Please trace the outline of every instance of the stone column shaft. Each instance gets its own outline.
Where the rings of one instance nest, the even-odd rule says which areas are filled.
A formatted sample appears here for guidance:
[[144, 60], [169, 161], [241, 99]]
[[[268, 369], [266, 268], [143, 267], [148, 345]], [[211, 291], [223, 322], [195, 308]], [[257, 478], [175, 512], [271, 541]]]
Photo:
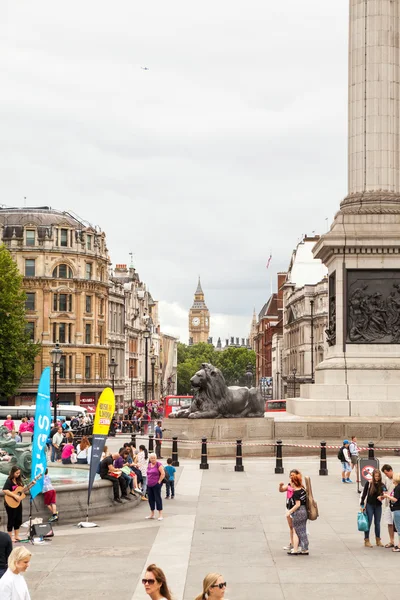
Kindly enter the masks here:
[[400, 31], [399, 8], [400, 0], [350, 0], [349, 73], [349, 152], [348, 175], [349, 195], [343, 204], [347, 204], [351, 197], [378, 192], [384, 192], [383, 196], [400, 201], [400, 123], [399, 119], [400, 85], [400, 70], [399, 41]]

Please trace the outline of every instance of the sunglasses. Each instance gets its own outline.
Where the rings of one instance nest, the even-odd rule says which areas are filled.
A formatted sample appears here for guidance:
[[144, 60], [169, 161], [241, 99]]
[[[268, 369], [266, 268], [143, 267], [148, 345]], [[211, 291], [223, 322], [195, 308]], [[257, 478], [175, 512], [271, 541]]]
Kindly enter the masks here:
[[154, 584], [156, 580], [154, 579], [147, 579], [143, 578], [142, 580], [142, 584], [146, 585], [147, 584], [152, 585]]
[[217, 588], [222, 589], [227, 586], [227, 582], [222, 582], [224, 583], [215, 584], [210, 587], [212, 588]]

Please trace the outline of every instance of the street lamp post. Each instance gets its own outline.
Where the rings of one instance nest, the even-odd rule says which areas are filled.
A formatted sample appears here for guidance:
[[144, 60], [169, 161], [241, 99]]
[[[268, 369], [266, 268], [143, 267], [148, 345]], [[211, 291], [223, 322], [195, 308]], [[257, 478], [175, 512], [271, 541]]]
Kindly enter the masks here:
[[152, 378], [152, 398], [153, 402], [155, 398], [154, 396], [155, 392], [155, 386], [154, 373], [155, 369], [156, 357], [153, 355], [152, 354], [151, 360]]
[[130, 369], [130, 387], [131, 394], [130, 405], [132, 409], [133, 407], [133, 378], [134, 368], [131, 364]]
[[109, 366], [109, 369], [112, 381], [112, 390], [114, 393], [115, 387], [115, 375], [116, 369], [118, 365], [116, 362], [114, 357], [112, 357], [110, 362], [108, 366]]
[[311, 383], [314, 383], [314, 299], [310, 299], [310, 303], [311, 323]]
[[55, 345], [54, 349], [50, 352], [52, 361], [53, 371], [53, 392], [54, 414], [54, 424], [56, 427], [57, 421], [57, 376], [60, 371], [60, 363], [63, 352], [59, 345], [58, 341]]
[[276, 371], [276, 389], [275, 393], [276, 395], [276, 399], [280, 399], [281, 394], [280, 391], [279, 381], [280, 371]]
[[148, 392], [148, 344], [150, 336], [150, 332], [147, 328], [143, 333], [145, 340], [145, 388], [144, 392], [145, 408], [145, 414], [147, 415]]
[[293, 397], [296, 397], [296, 377], [297, 369], [295, 368], [294, 367], [292, 371], [293, 375], [293, 384], [294, 390]]

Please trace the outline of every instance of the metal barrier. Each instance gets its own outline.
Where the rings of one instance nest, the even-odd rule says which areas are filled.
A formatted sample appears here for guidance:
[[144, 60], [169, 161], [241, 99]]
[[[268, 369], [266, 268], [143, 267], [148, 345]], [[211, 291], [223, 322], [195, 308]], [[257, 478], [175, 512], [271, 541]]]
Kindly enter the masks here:
[[179, 466], [178, 451], [178, 437], [173, 437], [172, 450], [172, 465], [175, 466]]
[[327, 445], [325, 441], [321, 441], [320, 446], [320, 466], [319, 475], [322, 476], [327, 476], [328, 474], [327, 461], [326, 444]]
[[207, 438], [202, 438], [201, 453], [201, 458], [200, 469], [204, 470], [209, 469], [209, 466], [207, 458]]
[[149, 434], [148, 438], [149, 440], [148, 449], [149, 453], [155, 452], [154, 451], [154, 436], [153, 434]]
[[243, 472], [244, 468], [242, 460], [242, 440], [237, 440], [236, 445], [237, 443], [236, 450], [236, 464], [234, 470], [237, 472]]
[[278, 474], [283, 474], [284, 472], [283, 464], [282, 447], [283, 443], [281, 439], [276, 442], [276, 462], [275, 473]]
[[375, 458], [374, 449], [374, 442], [369, 442], [368, 445], [368, 457], [369, 459], [373, 459]]

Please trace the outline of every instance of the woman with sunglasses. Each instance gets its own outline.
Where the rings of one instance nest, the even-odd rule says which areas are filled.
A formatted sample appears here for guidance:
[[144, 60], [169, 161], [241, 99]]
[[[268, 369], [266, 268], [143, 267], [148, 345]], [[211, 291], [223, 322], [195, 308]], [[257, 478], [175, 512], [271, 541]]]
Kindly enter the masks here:
[[219, 600], [224, 598], [224, 596], [227, 584], [221, 574], [215, 573], [210, 573], [205, 576], [203, 583], [203, 592], [196, 597], [195, 600]]
[[147, 568], [145, 576], [142, 580], [146, 593], [150, 596], [151, 600], [172, 600], [171, 592], [169, 590], [164, 572], [158, 567], [154, 564], [150, 564]]

